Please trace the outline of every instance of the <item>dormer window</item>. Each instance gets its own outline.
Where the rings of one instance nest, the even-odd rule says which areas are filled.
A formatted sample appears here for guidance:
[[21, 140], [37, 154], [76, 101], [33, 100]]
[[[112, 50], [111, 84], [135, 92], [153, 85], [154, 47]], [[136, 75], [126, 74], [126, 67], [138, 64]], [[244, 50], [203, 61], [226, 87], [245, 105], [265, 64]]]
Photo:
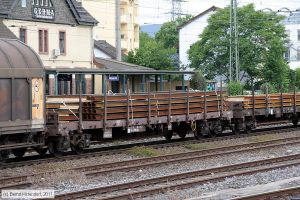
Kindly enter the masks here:
[[[32, 5], [34, 6], [49, 7], [53, 7], [51, 0], [32, 0]], [[21, 1], [25, 1], [27, 0], [23, 0]]]
[[27, 0], [22, 0], [21, 3], [21, 7], [26, 8]]

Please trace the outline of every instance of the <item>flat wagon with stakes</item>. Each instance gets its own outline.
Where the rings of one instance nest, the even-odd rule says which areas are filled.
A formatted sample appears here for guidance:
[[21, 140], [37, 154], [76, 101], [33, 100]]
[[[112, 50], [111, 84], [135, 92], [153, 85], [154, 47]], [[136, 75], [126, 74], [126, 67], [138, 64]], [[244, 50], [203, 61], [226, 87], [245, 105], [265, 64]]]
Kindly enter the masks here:
[[[232, 117], [232, 112], [228, 109], [228, 105], [225, 100], [227, 98], [224, 92], [210, 92], [174, 91], [164, 92], [130, 93], [128, 89], [126, 94], [120, 94], [110, 95], [106, 94], [102, 95], [68, 96], [47, 96], [47, 102], [48, 118], [47, 122], [48, 132], [55, 134], [60, 133], [61, 137], [69, 137], [72, 149], [78, 153], [89, 146], [91, 139], [101, 140], [103, 138], [111, 138], [114, 132], [128, 134], [136, 132], [143, 132], [147, 130], [152, 130], [160, 132], [167, 140], [171, 139], [174, 133], [178, 133], [179, 137], [184, 138], [191, 129], [195, 132], [195, 136], [198, 138], [205, 135], [214, 135], [221, 134], [224, 128], [230, 126], [230, 120]], [[51, 149], [53, 154], [60, 149]], [[65, 139], [60, 140], [65, 142]]]
[[286, 93], [266, 94], [254, 95], [254, 91], [251, 95], [240, 96], [236, 97], [229, 97], [228, 102], [233, 113], [232, 123], [233, 131], [237, 133], [242, 130], [248, 132], [260, 125], [266, 125], [278, 123], [288, 123], [292, 121], [293, 125], [297, 125], [299, 120], [300, 108], [300, 94], [295, 92], [291, 93]]

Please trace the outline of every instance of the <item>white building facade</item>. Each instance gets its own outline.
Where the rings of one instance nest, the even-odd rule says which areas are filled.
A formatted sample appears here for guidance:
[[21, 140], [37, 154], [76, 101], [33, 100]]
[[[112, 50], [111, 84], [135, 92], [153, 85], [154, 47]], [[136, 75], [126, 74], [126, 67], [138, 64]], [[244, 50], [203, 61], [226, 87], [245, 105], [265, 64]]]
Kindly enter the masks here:
[[[213, 6], [207, 10], [199, 14], [191, 19], [181, 26], [179, 28], [179, 56], [180, 62], [182, 66], [187, 67], [190, 63], [188, 56], [188, 51], [192, 45], [200, 39], [199, 36], [203, 31], [208, 24], [207, 20], [208, 20], [211, 14], [215, 13], [218, 8]], [[284, 55], [288, 62], [291, 69], [300, 68], [300, 12], [292, 14], [294, 15], [287, 17], [283, 22], [284, 27], [285, 25], [286, 33], [290, 41], [288, 47], [289, 47], [288, 51]], [[184, 77], [186, 80], [190, 78], [189, 76]], [[187, 70], [191, 70], [188, 67]]]
[[300, 68], [300, 13], [294, 13], [293, 15], [286, 18], [283, 22], [286, 30], [286, 34], [288, 35], [289, 40], [289, 44], [288, 46], [289, 48], [286, 54], [285, 53], [285, 58], [288, 60], [290, 68], [293, 69]]
[[[203, 31], [208, 24], [207, 20], [218, 8], [214, 6], [192, 18], [188, 21], [179, 27], [179, 56], [180, 64], [185, 67], [187, 67], [190, 63], [189, 59], [188, 58], [188, 51], [193, 44], [199, 40], [199, 36]], [[184, 76], [186, 80], [190, 78], [189, 74]], [[187, 68], [187, 71], [191, 69]]]

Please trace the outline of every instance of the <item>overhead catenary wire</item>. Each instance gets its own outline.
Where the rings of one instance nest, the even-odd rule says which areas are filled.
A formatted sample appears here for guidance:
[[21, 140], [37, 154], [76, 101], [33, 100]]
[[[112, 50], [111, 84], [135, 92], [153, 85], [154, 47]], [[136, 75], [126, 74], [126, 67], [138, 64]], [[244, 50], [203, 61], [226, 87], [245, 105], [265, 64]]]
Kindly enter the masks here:
[[[158, 2], [157, 6], [150, 6], [140, 5], [142, 4], [135, 5], [139, 8], [144, 8], [154, 10], [158, 11], [157, 12], [156, 17], [154, 17], [151, 13], [151, 18], [154, 18], [163, 19], [158, 15], [159, 11], [165, 11], [169, 11], [171, 7], [171, 3], [170, 5], [170, 8], [163, 8], [165, 7], [160, 5], [160, 3], [164, 0], [158, 0]], [[115, 2], [111, 0], [104, 0], [105, 4], [114, 6], [115, 4]], [[186, 11], [187, 14], [196, 15], [200, 13], [201, 12], [188, 10], [189, 11]], [[239, 3], [246, 4], [252, 3], [256, 1], [239, 1]], [[263, 5], [268, 7], [269, 6], [274, 6], [274, 4], [266, 4], [264, 3]], [[104, 12], [108, 13], [111, 11], [108, 9], [104, 9]], [[165, 13], [162, 12], [161, 15], [165, 15], [167, 13], [163, 12]], [[144, 13], [145, 12], [141, 12], [143, 16]], [[225, 2], [224, 5], [225, 6], [226, 6]], [[153, 0], [150, 1], [153, 2]], [[110, 12], [113, 13], [115, 12]], [[171, 2], [171, 0], [169, 1]]]
[[[100, 28], [104, 30], [105, 31], [115, 30], [116, 29], [105, 27], [101, 27], [97, 26], [99, 27], [93, 27], [96, 29]], [[77, 34], [72, 34], [68, 33], [68, 36], [86, 37], [88, 38], [90, 36], [86, 36]], [[216, 21], [221, 24], [228, 24], [228, 21], [226, 21], [222, 19]], [[140, 33], [139, 32], [139, 30], [129, 29], [127, 30], [133, 32], [136, 34]], [[250, 20], [254, 22], [259, 21], [262, 19], [253, 18], [252, 20], [251, 18], [247, 20]], [[31, 29], [27, 28], [27, 30], [31, 31], [35, 31], [37, 32], [38, 30]], [[143, 6], [139, 5], [139, 7], [143, 7], [152, 8], [151, 6]], [[185, 35], [193, 36], [197, 36], [199, 35], [191, 34], [186, 34]], [[109, 38], [113, 39], [116, 37], [110, 37], [106, 36], [105, 38]], [[48, 34], [54, 34], [56, 35], [57, 33], [48, 32]], [[155, 9], [164, 9], [159, 6]], [[198, 22], [201, 23], [205, 24], [208, 22], [204, 21], [202, 22]], [[111, 2], [105, 1], [110, 4], [114, 4], [115, 3]], [[271, 20], [275, 20], [272, 18], [268, 19]], [[246, 1], [242, 1], [240, 2], [244, 2]], [[152, 32], [150, 33], [154, 33], [156, 32]], [[21, 21], [20, 24], [22, 23]], [[158, 2], [160, 2], [159, 0]], [[199, 14], [198, 12], [197, 14]], [[127, 39], [126, 37], [125, 39]]]

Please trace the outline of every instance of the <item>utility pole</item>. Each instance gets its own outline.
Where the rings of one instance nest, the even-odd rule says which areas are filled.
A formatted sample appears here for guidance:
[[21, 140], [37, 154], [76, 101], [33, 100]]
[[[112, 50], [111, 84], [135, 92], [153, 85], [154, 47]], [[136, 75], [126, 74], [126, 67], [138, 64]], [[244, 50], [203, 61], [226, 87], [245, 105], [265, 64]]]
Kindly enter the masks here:
[[172, 10], [171, 12], [172, 16], [171, 20], [174, 21], [178, 18], [181, 17], [182, 13], [181, 3], [185, 1], [183, 0], [172, 0]]
[[116, 19], [116, 55], [117, 53], [116, 58], [119, 61], [121, 61], [122, 57], [121, 59], [121, 35], [120, 31], [121, 27], [120, 16], [120, 0], [115, 0]]
[[239, 55], [238, 38], [237, 11], [237, 0], [231, 0], [230, 5], [230, 65], [229, 69], [230, 83], [234, 79], [237, 81], [239, 81], [239, 76], [240, 72], [239, 65]]

